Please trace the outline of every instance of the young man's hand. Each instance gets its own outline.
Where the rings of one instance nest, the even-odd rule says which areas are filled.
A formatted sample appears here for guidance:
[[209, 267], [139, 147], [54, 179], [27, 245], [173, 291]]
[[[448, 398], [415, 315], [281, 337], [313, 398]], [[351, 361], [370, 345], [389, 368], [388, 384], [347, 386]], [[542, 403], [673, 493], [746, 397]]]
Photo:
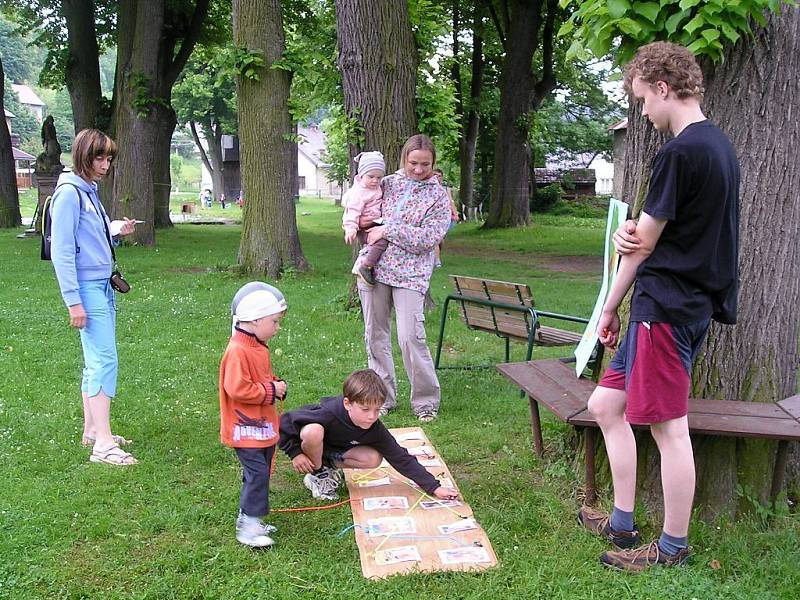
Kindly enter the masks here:
[[613, 243], [618, 254], [623, 255], [632, 253], [639, 249], [640, 245], [640, 239], [635, 235], [637, 224], [635, 220], [626, 220], [614, 233], [612, 239]]
[[604, 311], [601, 314], [597, 327], [600, 342], [607, 348], [612, 349], [616, 347], [618, 335], [620, 328], [620, 322], [618, 314], [616, 310], [612, 311]]
[[314, 472], [316, 468], [314, 464], [309, 457], [302, 453], [292, 458], [292, 465], [294, 469], [297, 473], [305, 474]]
[[458, 492], [455, 488], [440, 486], [432, 493], [435, 497], [441, 500], [454, 500], [458, 498]]

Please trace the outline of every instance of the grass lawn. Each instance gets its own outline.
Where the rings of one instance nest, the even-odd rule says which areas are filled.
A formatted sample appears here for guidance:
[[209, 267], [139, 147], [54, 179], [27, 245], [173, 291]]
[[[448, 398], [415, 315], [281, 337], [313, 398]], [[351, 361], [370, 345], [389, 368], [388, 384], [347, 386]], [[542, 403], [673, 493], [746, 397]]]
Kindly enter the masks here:
[[[485, 573], [418, 574], [373, 583], [362, 578], [354, 535], [336, 536], [352, 522], [349, 508], [272, 515], [279, 545], [268, 552], [252, 552], [234, 540], [240, 473], [235, 455], [218, 442], [217, 370], [230, 330], [229, 304], [234, 292], [248, 280], [229, 268], [236, 260], [240, 227], [183, 225], [158, 233], [158, 248], [123, 247], [117, 256], [134, 290], [118, 299], [119, 391], [113, 407], [114, 431], [136, 440], [131, 449], [141, 464], [126, 469], [88, 463], [88, 451], [81, 447], [80, 346], [77, 334], [70, 330], [50, 264], [40, 261], [38, 239], [16, 240], [16, 231], [0, 231], [0, 351], [4, 375], [0, 384], [0, 598], [388, 598], [796, 598], [800, 583], [797, 516], [778, 517], [770, 528], [754, 523], [692, 524], [694, 559], [690, 567], [631, 577], [602, 569], [597, 560], [606, 545], [576, 526], [581, 471], [563, 425], [545, 416], [546, 456], [540, 460], [533, 455], [527, 403], [495, 371], [441, 371], [442, 405], [440, 418], [424, 428], [450, 467], [463, 494], [490, 537], [501, 565]], [[314, 267], [310, 273], [286, 275], [279, 283], [290, 309], [271, 345], [275, 372], [289, 381], [288, 409], [338, 393], [345, 374], [366, 364], [360, 315], [343, 309], [350, 285], [348, 248], [341, 242], [341, 211], [328, 202], [303, 198], [297, 215], [304, 252]], [[447, 292], [447, 272], [530, 283], [542, 309], [588, 316], [598, 287], [604, 221], [588, 218], [540, 216], [526, 230], [482, 232], [473, 224], [460, 224], [447, 239], [443, 260], [432, 281], [432, 294], [440, 307]], [[502, 340], [466, 330], [453, 313], [443, 362], [502, 360]], [[271, 491], [273, 509], [314, 505], [284, 456], [279, 457]], [[385, 420], [388, 426], [416, 425], [408, 403], [408, 388], [398, 355], [399, 409]], [[638, 513], [637, 519], [647, 537], [658, 534], [659, 520]], [[435, 347], [441, 311], [428, 314], [429, 345]], [[511, 358], [521, 359], [524, 349], [517, 344]]]

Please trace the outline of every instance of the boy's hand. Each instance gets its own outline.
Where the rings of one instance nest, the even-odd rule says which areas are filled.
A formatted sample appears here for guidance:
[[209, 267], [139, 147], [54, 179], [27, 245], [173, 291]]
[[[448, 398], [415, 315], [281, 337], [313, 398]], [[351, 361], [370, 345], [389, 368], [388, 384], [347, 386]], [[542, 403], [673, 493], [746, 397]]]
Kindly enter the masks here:
[[616, 348], [618, 335], [620, 328], [620, 321], [617, 311], [604, 311], [601, 314], [600, 318], [598, 322], [597, 330], [600, 342], [606, 347], [610, 349]]
[[277, 397], [282, 398], [286, 397], [287, 386], [286, 382], [281, 380], [277, 380], [272, 382], [273, 383]]
[[458, 492], [456, 489], [448, 487], [440, 486], [432, 493], [435, 497], [441, 500], [454, 500], [458, 498]]
[[302, 453], [292, 458], [292, 463], [294, 470], [298, 473], [304, 474], [311, 473], [316, 470], [314, 464], [309, 457]]

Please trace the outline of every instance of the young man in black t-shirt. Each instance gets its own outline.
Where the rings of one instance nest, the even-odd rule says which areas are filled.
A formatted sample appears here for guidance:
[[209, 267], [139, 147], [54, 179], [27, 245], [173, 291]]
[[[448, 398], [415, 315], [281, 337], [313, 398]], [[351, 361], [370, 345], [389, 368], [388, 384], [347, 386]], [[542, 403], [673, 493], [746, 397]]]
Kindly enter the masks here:
[[[597, 327], [603, 345], [615, 348], [620, 328], [618, 306], [634, 282], [629, 329], [588, 404], [603, 432], [611, 468], [614, 488], [614, 509], [610, 515], [586, 507], [578, 514], [581, 524], [615, 544], [620, 550], [607, 552], [601, 557], [602, 564], [628, 571], [640, 571], [658, 563], [667, 566], [683, 564], [689, 556], [687, 538], [695, 485], [695, 470], [687, 417], [692, 363], [701, 346], [712, 318], [723, 323], [735, 323], [737, 290], [739, 164], [733, 147], [723, 132], [706, 120], [700, 106], [703, 93], [702, 74], [693, 55], [684, 47], [660, 41], [641, 48], [625, 70], [625, 88], [632, 97], [643, 104], [642, 112], [658, 130], [671, 132], [674, 137], [661, 148], [654, 161], [648, 193], [640, 219], [620, 249], [623, 256]], [[636, 444], [630, 424], [649, 425], [661, 456], [661, 471], [664, 500], [664, 525], [660, 538], [636, 549], [640, 539], [633, 521], [636, 479]]]

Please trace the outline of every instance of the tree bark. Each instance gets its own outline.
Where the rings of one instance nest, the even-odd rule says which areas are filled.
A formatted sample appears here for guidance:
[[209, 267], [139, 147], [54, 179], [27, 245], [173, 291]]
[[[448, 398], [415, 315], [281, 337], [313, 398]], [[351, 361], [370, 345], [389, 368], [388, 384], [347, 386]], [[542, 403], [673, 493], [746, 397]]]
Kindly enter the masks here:
[[210, 174], [212, 179], [212, 192], [214, 200], [219, 199], [220, 194], [224, 193], [224, 164], [222, 160], [222, 151], [221, 147], [222, 133], [222, 127], [219, 123], [213, 124], [209, 118], [201, 123], [208, 147], [208, 153], [201, 144], [195, 121], [190, 121], [190, 128], [192, 135], [201, 157], [203, 163]]
[[[459, 142], [460, 183], [459, 190], [459, 202], [466, 207], [465, 213], [474, 213], [475, 201], [474, 190], [475, 159], [480, 120], [480, 114], [478, 110], [483, 83], [484, 60], [483, 53], [483, 13], [481, 5], [476, 5], [473, 10], [472, 35], [472, 49], [470, 95], [467, 102], [463, 102], [463, 94], [460, 83], [460, 69], [458, 61], [454, 61], [453, 70], [454, 78], [458, 77], [459, 84], [457, 88], [457, 112], [461, 118], [461, 136]], [[453, 40], [454, 56], [458, 55], [457, 49], [458, 44], [456, 28], [454, 26], [454, 36]], [[454, 12], [459, 1], [454, 0]]]
[[[147, 3], [130, 0], [119, 0], [117, 62], [112, 123], [112, 133], [121, 147], [114, 171], [112, 215], [116, 218], [123, 216], [141, 219], [146, 222], [137, 228], [133, 242], [152, 246], [155, 242], [155, 228], [172, 226], [169, 215], [170, 171], [169, 153], [171, 137], [176, 123], [175, 113], [170, 104], [172, 88], [193, 49], [208, 11], [209, 0], [197, 0], [189, 23], [181, 14], [171, 12], [165, 0], [153, 0]], [[180, 38], [180, 47], [175, 49]]]
[[[730, 137], [741, 163], [739, 254], [740, 285], [737, 326], [712, 324], [704, 349], [694, 367], [692, 397], [774, 402], [796, 393], [800, 328], [800, 204], [795, 200], [800, 178], [796, 160], [800, 153], [800, 121], [792, 116], [800, 110], [800, 82], [795, 75], [800, 67], [800, 9], [784, 7], [781, 15], [770, 17], [766, 28], [755, 28], [755, 35], [727, 48], [721, 64], [703, 64], [706, 83], [704, 113]], [[732, 517], [752, 507], [752, 500], [767, 501], [776, 447], [775, 442], [696, 436], [694, 440], [697, 471], [696, 505], [704, 518]], [[642, 117], [639, 106], [633, 103], [629, 111], [623, 198], [639, 212], [647, 190], [652, 160], [664, 140]], [[661, 510], [662, 502], [658, 453], [648, 434], [639, 435], [639, 497], [651, 511]], [[794, 443], [786, 482], [796, 496], [800, 483], [800, 458]]]
[[400, 151], [407, 138], [416, 133], [417, 121], [415, 102], [418, 60], [406, 2], [374, 2], [370, 0], [336, 0], [336, 22], [339, 52], [338, 64], [342, 79], [346, 114], [352, 119], [356, 119], [363, 130], [363, 140], [349, 144], [351, 157], [363, 150], [380, 150], [385, 156], [387, 173], [399, 167]]
[[249, 51], [262, 53], [266, 65], [259, 73], [259, 81], [237, 76], [238, 106], [242, 183], [248, 197], [244, 205], [242, 233], [238, 261], [244, 272], [273, 279], [287, 269], [306, 270], [308, 265], [301, 248], [297, 230], [295, 206], [292, 200], [292, 183], [291, 163], [286, 159], [291, 145], [290, 137], [293, 130], [288, 108], [290, 77], [286, 70], [271, 68], [281, 58], [285, 48], [280, 0], [233, 0], [234, 44]]
[[[484, 227], [488, 228], [521, 226], [529, 224], [529, 206], [532, 189], [531, 166], [531, 156], [529, 142], [529, 112], [537, 109], [542, 100], [554, 87], [556, 82], [553, 72], [554, 25], [558, 9], [556, 0], [547, 0], [546, 7], [542, 1], [510, 0], [505, 58], [502, 69], [500, 99], [500, 113], [498, 118], [491, 203], [489, 213]], [[534, 53], [542, 39], [542, 72], [538, 82], [534, 75], [532, 65]]]
[[94, 3], [83, 0], [62, 0], [61, 11], [65, 19], [67, 28], [67, 43], [68, 59], [66, 63], [65, 82], [70, 95], [75, 133], [87, 128], [97, 127], [104, 128], [104, 124], [98, 122], [98, 117], [101, 95], [99, 60], [99, 53], [95, 27]]
[[[4, 118], [0, 127], [0, 228], [13, 228], [21, 225], [21, 219], [14, 158], [10, 134]], [[0, 57], [0, 106], [4, 106], [5, 76], [2, 63], [2, 57]]]

